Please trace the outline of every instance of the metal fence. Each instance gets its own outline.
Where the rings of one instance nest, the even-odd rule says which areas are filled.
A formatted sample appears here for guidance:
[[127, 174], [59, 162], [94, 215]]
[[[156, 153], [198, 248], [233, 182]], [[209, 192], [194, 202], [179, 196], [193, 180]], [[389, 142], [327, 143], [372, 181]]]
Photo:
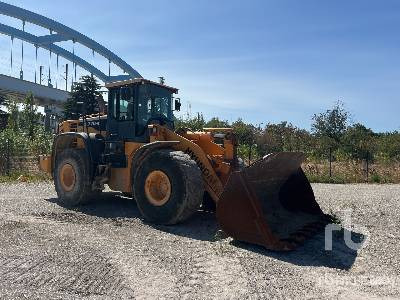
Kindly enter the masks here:
[[12, 172], [27, 173], [35, 173], [39, 172], [38, 159], [35, 155], [31, 155], [24, 145], [20, 145], [21, 143], [16, 142], [9, 138], [5, 138], [2, 142], [0, 146], [0, 175], [5, 175], [9, 176]]
[[[337, 151], [332, 148], [317, 148], [312, 151], [299, 149], [294, 150], [290, 149], [289, 152], [302, 152], [306, 154], [306, 160], [302, 166], [307, 175], [314, 181], [327, 182], [360, 183], [364, 182], [389, 183], [400, 183], [400, 162], [392, 158], [383, 158], [376, 152], [363, 148], [352, 145], [341, 145]], [[241, 153], [241, 157], [247, 166], [262, 157], [262, 154], [254, 152]], [[255, 149], [256, 145], [252, 148]]]
[[0, 174], [3, 175], [9, 175], [11, 170], [10, 144], [10, 140], [6, 138], [6, 142], [3, 146], [0, 152]]

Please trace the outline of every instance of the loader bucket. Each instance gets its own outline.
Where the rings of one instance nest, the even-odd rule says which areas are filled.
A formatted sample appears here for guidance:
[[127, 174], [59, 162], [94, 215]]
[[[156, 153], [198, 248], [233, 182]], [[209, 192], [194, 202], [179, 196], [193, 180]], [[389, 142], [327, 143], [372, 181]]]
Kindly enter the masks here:
[[293, 152], [282, 152], [268, 155], [242, 171], [237, 171], [232, 173], [217, 204], [217, 218], [222, 229], [229, 235], [238, 240], [256, 244], [266, 247], [267, 249], [280, 251], [287, 250], [293, 250], [307, 238], [312, 236], [330, 222], [330, 217], [324, 214], [316, 201], [310, 184], [301, 168], [301, 164], [304, 160], [304, 154]]

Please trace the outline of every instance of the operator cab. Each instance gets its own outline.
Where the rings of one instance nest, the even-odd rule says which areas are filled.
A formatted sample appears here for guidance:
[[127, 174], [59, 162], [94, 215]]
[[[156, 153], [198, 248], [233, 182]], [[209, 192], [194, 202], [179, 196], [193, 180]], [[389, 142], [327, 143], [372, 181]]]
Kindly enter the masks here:
[[[105, 84], [109, 90], [107, 132], [107, 140], [129, 141], [142, 142], [149, 142], [148, 125], [153, 124], [160, 124], [174, 130], [173, 103], [173, 94], [177, 94], [178, 90], [174, 88], [144, 79], [130, 79], [132, 80], [121, 81]], [[180, 103], [176, 101], [175, 108], [178, 110]]]

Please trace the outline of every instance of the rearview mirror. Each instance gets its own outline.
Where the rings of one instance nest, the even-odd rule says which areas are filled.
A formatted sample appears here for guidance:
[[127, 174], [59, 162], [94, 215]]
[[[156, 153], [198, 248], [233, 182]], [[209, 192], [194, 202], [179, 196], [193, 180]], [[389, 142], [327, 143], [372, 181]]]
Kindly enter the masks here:
[[181, 105], [180, 98], [176, 98], [175, 101], [175, 111], [180, 111]]

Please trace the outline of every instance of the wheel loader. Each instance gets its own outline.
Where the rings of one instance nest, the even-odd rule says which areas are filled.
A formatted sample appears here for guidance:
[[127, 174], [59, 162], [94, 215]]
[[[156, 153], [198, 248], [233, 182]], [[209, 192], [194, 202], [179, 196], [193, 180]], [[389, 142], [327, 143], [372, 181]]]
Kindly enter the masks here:
[[175, 224], [185, 221], [205, 204], [214, 203], [217, 221], [223, 231], [234, 239], [263, 246], [268, 249], [277, 251], [292, 250], [330, 222], [330, 217], [324, 214], [316, 201], [310, 184], [301, 168], [304, 157], [303, 153], [291, 152], [272, 153], [246, 167], [237, 158], [237, 143], [233, 130], [229, 128], [204, 128], [200, 133], [188, 128], [175, 130], [173, 111], [180, 108], [179, 98], [173, 98], [178, 90], [165, 84], [143, 79], [132, 79], [105, 84], [108, 90], [108, 114], [83, 115], [77, 120], [68, 120], [60, 123], [53, 143], [51, 155], [42, 155], [39, 159], [41, 169], [52, 175], [59, 200], [65, 206], [78, 205], [97, 197], [107, 183], [110, 189], [131, 195], [144, 219], [157, 224]]

